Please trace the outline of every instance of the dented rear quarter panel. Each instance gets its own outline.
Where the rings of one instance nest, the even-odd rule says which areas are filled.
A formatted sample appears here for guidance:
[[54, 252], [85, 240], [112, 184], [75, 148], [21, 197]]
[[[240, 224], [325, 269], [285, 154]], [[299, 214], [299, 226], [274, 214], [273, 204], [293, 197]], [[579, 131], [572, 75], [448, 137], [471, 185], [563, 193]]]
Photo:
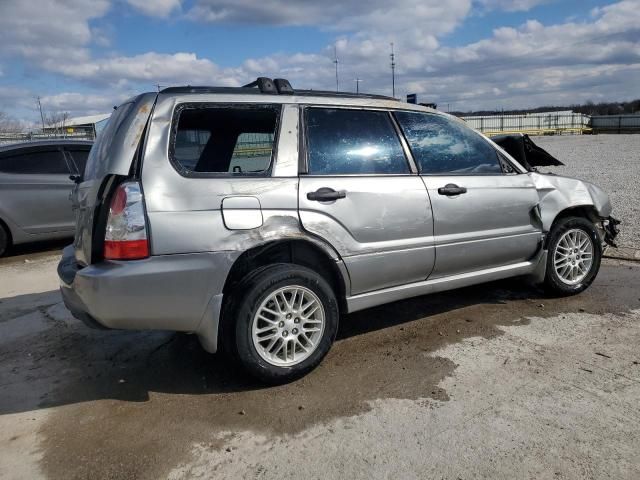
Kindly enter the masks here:
[[[306, 240], [320, 247], [332, 259], [338, 259], [338, 253], [327, 243], [303, 230], [298, 213], [298, 139], [297, 106], [283, 104], [279, 125], [277, 153], [274, 157], [270, 176], [240, 177], [227, 176], [185, 177], [176, 170], [168, 159], [172, 119], [175, 108], [182, 103], [242, 103], [281, 103], [282, 99], [275, 100], [263, 95], [231, 96], [227, 98], [201, 96], [177, 96], [160, 94], [150, 124], [143, 161], [142, 178], [151, 233], [151, 248], [154, 255], [220, 251], [234, 252], [229, 258], [234, 259], [247, 250], [273, 241], [291, 239]], [[244, 201], [233, 209], [244, 208], [251, 209], [259, 205], [262, 221], [260, 227], [231, 229], [225, 224], [223, 200], [244, 197]], [[248, 202], [248, 197], [255, 198], [256, 202]]]
[[76, 214], [76, 230], [74, 242], [76, 259], [80, 264], [87, 265], [92, 263], [93, 219], [96, 206], [99, 201], [98, 194], [106, 177], [113, 175], [125, 176], [129, 174], [134, 157], [141, 141], [157, 95], [153, 93], [145, 93], [132, 98], [124, 102], [113, 113], [104, 129], [98, 136], [90, 152], [81, 183], [76, 188], [74, 193], [78, 208]]

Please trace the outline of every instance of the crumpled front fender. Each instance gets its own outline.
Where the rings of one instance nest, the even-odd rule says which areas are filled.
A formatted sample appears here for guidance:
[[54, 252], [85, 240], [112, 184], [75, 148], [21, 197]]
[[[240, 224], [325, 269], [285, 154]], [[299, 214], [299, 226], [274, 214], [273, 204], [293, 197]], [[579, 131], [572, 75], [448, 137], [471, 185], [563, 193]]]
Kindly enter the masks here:
[[600, 188], [588, 182], [574, 178], [531, 172], [530, 175], [535, 185], [539, 195], [540, 214], [544, 231], [548, 233], [557, 215], [568, 208], [579, 207], [593, 207], [599, 217], [603, 219], [608, 218], [611, 214], [612, 207], [608, 195]]

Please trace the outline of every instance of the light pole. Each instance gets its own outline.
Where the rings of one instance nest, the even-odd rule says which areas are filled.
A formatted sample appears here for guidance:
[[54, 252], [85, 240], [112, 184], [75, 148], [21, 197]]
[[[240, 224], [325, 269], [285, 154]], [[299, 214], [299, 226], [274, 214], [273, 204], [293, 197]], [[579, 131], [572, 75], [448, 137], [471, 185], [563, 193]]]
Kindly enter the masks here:
[[335, 45], [334, 46], [334, 59], [333, 63], [335, 64], [335, 68], [336, 86], [336, 92], [340, 91], [339, 90], [339, 86], [338, 69], [338, 63], [339, 63], [337, 55], [337, 49]]
[[391, 48], [391, 52], [390, 57], [391, 61], [392, 83], [392, 97], [396, 98], [395, 97], [395, 65], [396, 67], [394, 49], [394, 44], [392, 41], [390, 44]]
[[356, 93], [359, 94], [359, 84], [362, 80], [360, 78], [356, 78], [355, 80], [356, 84]]
[[44, 134], [45, 128], [45, 124], [43, 112], [41, 103], [40, 98], [40, 96], [37, 97], [37, 102], [41, 118], [42, 126], [42, 130]]

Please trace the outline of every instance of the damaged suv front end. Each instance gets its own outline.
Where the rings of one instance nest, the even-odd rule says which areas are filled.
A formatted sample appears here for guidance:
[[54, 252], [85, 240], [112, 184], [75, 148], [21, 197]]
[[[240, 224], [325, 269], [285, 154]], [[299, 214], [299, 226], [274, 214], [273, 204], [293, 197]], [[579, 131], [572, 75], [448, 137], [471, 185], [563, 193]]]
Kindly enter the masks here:
[[611, 216], [612, 208], [608, 194], [599, 187], [589, 182], [574, 178], [562, 176], [551, 173], [540, 173], [537, 167], [548, 166], [561, 166], [565, 164], [534, 143], [527, 134], [511, 134], [491, 137], [490, 139], [510, 155], [529, 172], [540, 197], [539, 210], [544, 232], [548, 232], [559, 214], [579, 211], [583, 216], [590, 219], [597, 226], [602, 243], [616, 247], [615, 239], [619, 232], [618, 226], [621, 221]]

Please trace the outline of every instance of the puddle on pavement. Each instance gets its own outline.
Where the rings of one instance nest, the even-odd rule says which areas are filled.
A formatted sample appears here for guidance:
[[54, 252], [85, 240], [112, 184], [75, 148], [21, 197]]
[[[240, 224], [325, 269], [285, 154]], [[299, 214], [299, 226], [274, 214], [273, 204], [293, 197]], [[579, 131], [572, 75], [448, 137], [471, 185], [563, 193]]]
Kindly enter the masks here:
[[117, 332], [61, 335], [49, 343], [56, 356], [51, 367], [61, 369], [61, 383], [42, 400], [41, 406], [61, 406], [51, 412], [41, 432], [44, 471], [52, 478], [156, 478], [187, 459], [193, 443], [210, 443], [213, 448], [224, 448], [223, 432], [246, 430], [277, 434], [293, 434], [319, 423], [368, 411], [369, 401], [388, 398], [449, 400], [446, 392], [436, 386], [457, 367], [450, 360], [428, 355], [446, 344], [471, 337], [489, 338], [502, 334], [498, 326], [529, 323], [523, 317], [583, 311], [590, 313], [618, 312], [640, 307], [637, 291], [633, 288], [640, 268], [603, 267], [596, 286], [580, 296], [552, 300], [520, 281], [511, 280], [413, 299], [361, 312], [343, 318], [337, 343], [318, 369], [294, 384], [276, 387], [262, 387], [243, 374], [234, 364], [203, 352], [194, 336], [178, 334]]

